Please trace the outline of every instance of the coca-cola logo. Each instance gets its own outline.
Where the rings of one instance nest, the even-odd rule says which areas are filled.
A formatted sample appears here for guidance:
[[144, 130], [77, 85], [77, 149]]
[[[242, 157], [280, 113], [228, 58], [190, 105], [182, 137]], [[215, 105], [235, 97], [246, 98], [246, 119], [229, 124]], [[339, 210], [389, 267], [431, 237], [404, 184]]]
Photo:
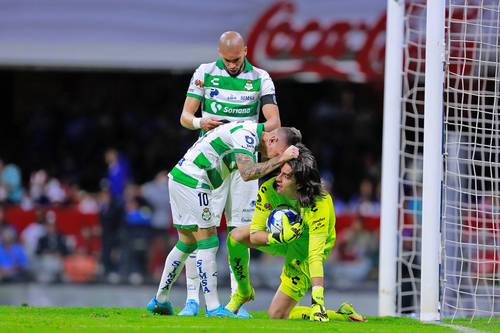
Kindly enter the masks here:
[[382, 78], [385, 44], [385, 10], [371, 25], [365, 21], [341, 20], [321, 24], [318, 20], [312, 19], [302, 24], [295, 23], [296, 6], [293, 1], [280, 1], [266, 9], [253, 25], [248, 36], [248, 57], [252, 63], [259, 67], [266, 68], [274, 77], [307, 73], [322, 78], [335, 78], [363, 82]]

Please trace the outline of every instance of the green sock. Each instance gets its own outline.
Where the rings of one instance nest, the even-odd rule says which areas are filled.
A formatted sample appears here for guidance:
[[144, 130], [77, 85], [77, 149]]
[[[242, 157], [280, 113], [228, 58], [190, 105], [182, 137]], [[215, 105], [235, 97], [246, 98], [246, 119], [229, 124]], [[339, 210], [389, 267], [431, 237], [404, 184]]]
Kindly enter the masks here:
[[[302, 306], [296, 306], [290, 311], [289, 318], [290, 319], [302, 319], [309, 320], [310, 318], [310, 313], [311, 309], [310, 307]], [[348, 316], [343, 315], [338, 313], [335, 311], [331, 310], [327, 310], [327, 313], [330, 320], [337, 321], [349, 321]]]
[[232, 270], [237, 282], [238, 286], [238, 290], [242, 295], [246, 295], [250, 294], [251, 290], [250, 278], [249, 273], [249, 249], [244, 245], [234, 240], [229, 233], [227, 239], [227, 243], [229, 262]]

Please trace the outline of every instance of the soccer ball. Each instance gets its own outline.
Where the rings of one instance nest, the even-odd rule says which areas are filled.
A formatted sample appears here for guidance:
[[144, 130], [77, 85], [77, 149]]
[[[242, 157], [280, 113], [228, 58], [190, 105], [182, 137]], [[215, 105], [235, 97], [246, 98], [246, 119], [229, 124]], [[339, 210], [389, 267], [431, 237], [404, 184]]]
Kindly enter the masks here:
[[269, 216], [266, 223], [266, 227], [269, 233], [280, 233], [282, 230], [282, 224], [284, 219], [287, 219], [291, 225], [292, 225], [299, 221], [300, 217], [299, 214], [289, 207], [282, 206], [273, 210]]

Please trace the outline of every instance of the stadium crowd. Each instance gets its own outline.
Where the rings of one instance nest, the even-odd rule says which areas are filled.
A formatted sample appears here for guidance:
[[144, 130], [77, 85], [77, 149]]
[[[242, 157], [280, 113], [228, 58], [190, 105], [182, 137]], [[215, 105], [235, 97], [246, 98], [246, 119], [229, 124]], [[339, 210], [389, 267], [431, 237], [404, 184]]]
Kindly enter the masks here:
[[[7, 164], [0, 169], [0, 281], [5, 282], [92, 282], [127, 283], [138, 284], [156, 281], [161, 273], [165, 254], [175, 243], [175, 234], [172, 229], [167, 182], [168, 178], [166, 171], [159, 172], [151, 181], [139, 185], [128, 181], [126, 172], [116, 172], [116, 167], [110, 161], [108, 177], [102, 180], [102, 189], [94, 193], [85, 192], [76, 185], [67, 186], [55, 177], [48, 177], [46, 170], [33, 171], [25, 189], [18, 166]], [[337, 200], [338, 238], [328, 275], [335, 286], [349, 288], [354, 281], [362, 281], [368, 277], [375, 278], [378, 252], [377, 223], [370, 225], [370, 219], [378, 219], [380, 209], [377, 190], [374, 183], [367, 178], [362, 180], [359, 192], [348, 201]], [[257, 286], [273, 287], [279, 272], [277, 258], [255, 251], [252, 267]], [[225, 248], [221, 247], [220, 261], [221, 279], [230, 279], [224, 252]], [[77, 228], [64, 227], [62, 223], [72, 223], [81, 216], [91, 216], [90, 220]], [[324, 185], [331, 190], [331, 179], [323, 178]], [[107, 158], [118, 152], [111, 150], [106, 153]], [[20, 211], [30, 212], [33, 214], [15, 214]], [[69, 218], [63, 214], [68, 211], [72, 212]], [[219, 236], [225, 238], [225, 231]]]
[[[165, 255], [174, 244], [167, 188], [167, 172], [195, 139], [196, 133], [184, 130], [179, 123], [180, 108], [189, 79], [188, 75], [172, 73], [146, 74], [10, 72], [4, 70], [0, 75], [7, 95], [12, 97], [1, 102], [6, 112], [0, 125], [0, 138], [4, 143], [0, 152], [0, 214], [1, 235], [0, 252], [0, 281], [82, 282], [139, 283], [158, 281], [163, 266]], [[337, 240], [327, 273], [328, 285], [350, 288], [358, 281], [376, 277], [378, 254], [378, 239], [381, 111], [373, 105], [378, 104], [376, 88], [324, 81], [316, 84], [299, 84], [295, 81], [277, 80], [276, 85], [283, 124], [299, 124], [306, 143], [317, 155], [324, 185], [334, 194], [337, 217]], [[279, 273], [276, 259], [256, 252], [253, 256], [252, 272], [256, 286], [275, 287]], [[225, 248], [221, 246], [218, 257], [221, 280], [229, 279]], [[225, 230], [219, 236], [225, 238]]]

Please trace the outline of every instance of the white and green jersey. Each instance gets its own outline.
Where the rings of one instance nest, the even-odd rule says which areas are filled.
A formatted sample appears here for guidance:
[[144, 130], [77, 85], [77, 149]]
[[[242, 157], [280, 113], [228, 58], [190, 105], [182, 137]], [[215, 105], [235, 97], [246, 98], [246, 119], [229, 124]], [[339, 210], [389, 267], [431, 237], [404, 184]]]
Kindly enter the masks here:
[[187, 94], [187, 96], [198, 98], [201, 102], [202, 116], [211, 116], [231, 121], [248, 120], [258, 122], [260, 107], [260, 97], [275, 94], [275, 88], [272, 80], [267, 72], [252, 65], [245, 59], [244, 67], [241, 73], [234, 78], [226, 71], [222, 59], [219, 58], [216, 62], [205, 64], [201, 64], [196, 70], [191, 80]]
[[193, 188], [214, 189], [220, 187], [224, 180], [235, 168], [235, 153], [247, 154], [256, 160], [255, 154], [258, 148], [261, 138], [264, 126], [250, 121], [239, 121], [239, 122], [224, 124], [206, 133], [200, 137], [171, 171], [168, 176], [175, 181], [186, 186]]

